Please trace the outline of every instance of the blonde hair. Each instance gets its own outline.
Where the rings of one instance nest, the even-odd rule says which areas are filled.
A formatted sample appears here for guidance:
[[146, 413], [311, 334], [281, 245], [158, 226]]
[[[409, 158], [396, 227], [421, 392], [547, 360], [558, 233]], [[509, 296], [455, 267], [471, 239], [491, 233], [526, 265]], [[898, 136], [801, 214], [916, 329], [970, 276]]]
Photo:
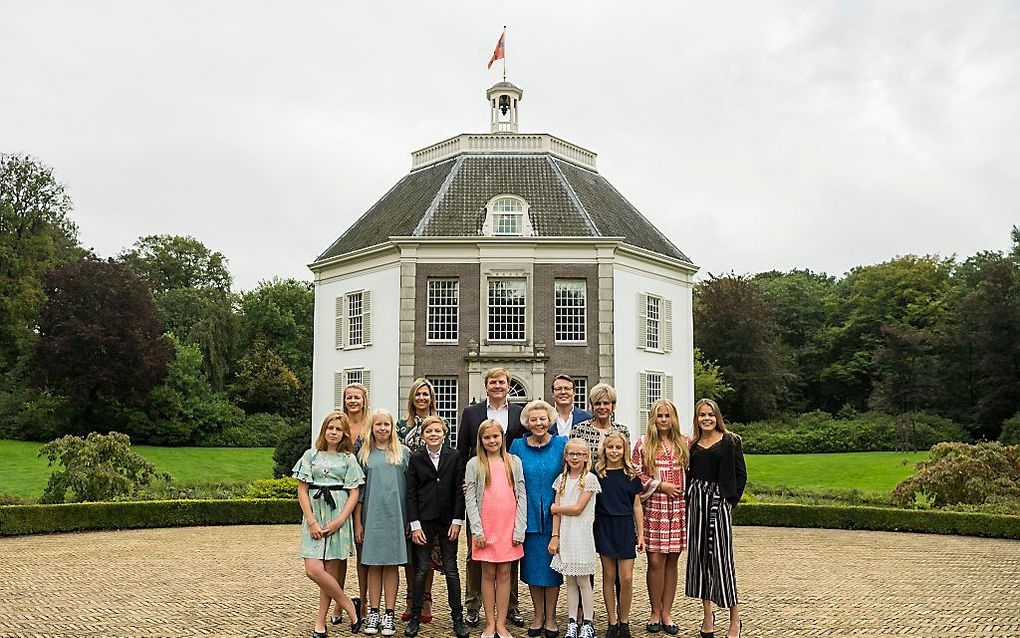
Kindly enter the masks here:
[[[359, 390], [362, 394], [363, 400], [362, 414], [365, 415], [369, 414], [369, 395], [367, 387], [361, 383], [349, 383], [344, 389], [342, 396], [345, 400], [347, 391], [351, 389]], [[346, 415], [346, 401], [342, 399], [342, 410]]]
[[550, 423], [551, 424], [555, 421], [556, 415], [555, 410], [553, 406], [541, 399], [536, 399], [525, 405], [522, 411], [520, 419], [522, 424], [526, 427], [528, 426], [528, 418], [531, 412], [542, 408], [548, 415]]
[[477, 434], [476, 453], [480, 469], [484, 476], [484, 486], [491, 486], [491, 475], [487, 453], [481, 441], [486, 430], [492, 427], [496, 427], [500, 432], [501, 436], [501, 443], [500, 456], [504, 464], [508, 483], [513, 489], [515, 480], [512, 466], [506, 446], [506, 437], [499, 422], [493, 419], [488, 419], [480, 424]]
[[332, 421], [337, 421], [344, 435], [338, 445], [338, 452], [344, 452], [349, 453], [353, 451], [353, 441], [350, 434], [350, 425], [349, 420], [345, 414], [339, 411], [332, 411], [326, 415], [323, 421], [318, 435], [315, 441], [315, 450], [324, 451], [328, 450], [328, 443], [326, 440], [326, 433], [327, 427]]
[[448, 427], [445, 421], [439, 416], [435, 414], [426, 417], [422, 422], [420, 431], [423, 436], [426, 427], [434, 423], [439, 423], [445, 435], [448, 431]]
[[585, 477], [590, 473], [591, 468], [590, 445], [584, 439], [578, 438], [570, 438], [567, 442], [564, 448], [564, 458], [563, 471], [560, 480], [560, 484], [558, 492], [561, 496], [564, 492], [570, 469], [567, 460], [567, 454], [569, 449], [572, 445], [580, 447], [587, 453], [579, 479], [579, 486], [583, 491]]
[[369, 432], [365, 438], [358, 455], [359, 460], [362, 465], [366, 465], [372, 450], [376, 448], [376, 440], [374, 430], [374, 424], [378, 416], [383, 416], [388, 419], [391, 427], [391, 432], [389, 440], [383, 449], [384, 450], [389, 464], [397, 465], [401, 464], [403, 458], [402, 445], [397, 436], [394, 417], [388, 410], [382, 409], [378, 409], [371, 415]]
[[676, 407], [672, 402], [666, 399], [659, 399], [653, 403], [650, 409], [644, 440], [644, 446], [642, 458], [645, 473], [649, 476], [659, 476], [655, 460], [656, 453], [663, 447], [663, 440], [656, 425], [656, 416], [660, 407], [666, 407], [672, 424], [664, 439], [671, 442], [679, 458], [681, 468], [686, 468], [689, 462], [689, 449], [688, 444], [680, 429], [678, 414]]
[[606, 383], [599, 383], [590, 389], [589, 394], [589, 405], [593, 404], [601, 400], [608, 400], [611, 404], [616, 404], [618, 398], [617, 393], [614, 387]]
[[698, 412], [702, 406], [707, 405], [712, 408], [716, 421], [716, 429], [725, 436], [733, 437], [733, 434], [728, 431], [725, 426], [725, 422], [720, 408], [716, 401], [707, 398], [703, 398], [696, 403], [694, 408], [693, 429], [692, 443], [697, 443], [700, 439], [703, 433], [698, 421]]
[[428, 410], [428, 416], [437, 415], [435, 390], [430, 382], [424, 378], [417, 378], [412, 383], [410, 387], [407, 403], [406, 422], [409, 425], [413, 424], [417, 415], [417, 411], [415, 405], [415, 394], [423, 387], [427, 387], [430, 394], [430, 402]]
[[510, 372], [506, 369], [501, 367], [495, 367], [486, 371], [483, 377], [483, 385], [487, 383], [489, 379], [501, 376], [506, 377], [508, 385], [512, 379]]
[[612, 439], [619, 439], [623, 446], [624, 451], [621, 460], [625, 474], [628, 478], [633, 478], [639, 474], [628, 453], [629, 443], [622, 433], [614, 429], [606, 435], [599, 450], [598, 457], [595, 467], [595, 471], [598, 476], [604, 478], [606, 473], [608, 462], [606, 454], [606, 449], [608, 442]]

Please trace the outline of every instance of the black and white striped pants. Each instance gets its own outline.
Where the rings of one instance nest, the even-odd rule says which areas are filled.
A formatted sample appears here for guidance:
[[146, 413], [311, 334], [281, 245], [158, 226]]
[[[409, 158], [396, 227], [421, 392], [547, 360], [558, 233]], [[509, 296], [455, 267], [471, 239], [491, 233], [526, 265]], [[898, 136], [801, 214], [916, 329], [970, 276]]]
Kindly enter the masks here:
[[686, 506], [688, 533], [688, 549], [685, 584], [685, 596], [706, 600], [710, 600], [719, 607], [728, 608], [738, 604], [732, 544], [732, 506], [720, 497], [718, 483], [692, 479], [688, 485]]

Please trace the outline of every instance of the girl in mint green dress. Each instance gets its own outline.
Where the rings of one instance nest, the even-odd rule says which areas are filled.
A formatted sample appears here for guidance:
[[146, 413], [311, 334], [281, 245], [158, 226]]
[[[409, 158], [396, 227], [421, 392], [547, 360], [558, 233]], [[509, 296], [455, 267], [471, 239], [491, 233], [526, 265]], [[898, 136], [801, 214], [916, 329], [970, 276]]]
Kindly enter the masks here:
[[357, 632], [361, 624], [356, 608], [339, 583], [336, 575], [339, 562], [355, 555], [354, 535], [351, 517], [359, 498], [360, 487], [364, 482], [364, 472], [354, 456], [349, 421], [342, 412], [332, 412], [326, 416], [313, 448], [306, 451], [293, 468], [293, 475], [298, 481], [298, 499], [303, 515], [299, 554], [304, 560], [306, 575], [319, 586], [319, 609], [312, 638], [326, 638], [326, 618], [331, 600], [336, 599], [338, 604], [352, 618], [352, 632]]

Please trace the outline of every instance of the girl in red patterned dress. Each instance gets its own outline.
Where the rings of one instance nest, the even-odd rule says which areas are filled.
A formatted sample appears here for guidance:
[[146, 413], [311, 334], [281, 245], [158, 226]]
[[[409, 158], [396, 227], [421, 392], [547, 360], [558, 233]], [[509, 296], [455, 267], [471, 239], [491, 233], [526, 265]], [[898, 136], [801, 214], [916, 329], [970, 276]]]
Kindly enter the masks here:
[[651, 633], [662, 631], [675, 636], [679, 631], [670, 614], [675, 597], [678, 579], [678, 558], [686, 546], [685, 493], [685, 472], [689, 459], [689, 441], [681, 432], [677, 409], [671, 401], [661, 398], [651, 406], [646, 432], [637, 442], [632, 455], [634, 465], [639, 469], [643, 488], [644, 538], [648, 561], [646, 580], [651, 610], [646, 630]]

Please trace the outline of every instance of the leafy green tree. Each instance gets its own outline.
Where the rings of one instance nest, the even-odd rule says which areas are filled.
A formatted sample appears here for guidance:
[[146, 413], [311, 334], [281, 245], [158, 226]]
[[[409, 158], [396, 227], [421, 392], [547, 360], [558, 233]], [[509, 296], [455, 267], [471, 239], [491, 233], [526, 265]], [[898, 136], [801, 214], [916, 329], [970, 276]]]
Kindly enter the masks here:
[[271, 414], [292, 415], [301, 399], [301, 382], [287, 366], [282, 358], [260, 341], [257, 341], [248, 353], [241, 359], [238, 372], [229, 389], [233, 400], [248, 413], [262, 412]]
[[719, 366], [714, 362], [706, 359], [700, 348], [694, 348], [694, 388], [696, 400], [703, 398], [708, 398], [718, 401], [722, 400], [734, 390], [724, 379]]
[[[53, 174], [52, 170], [33, 157], [0, 153], [0, 374], [10, 371], [21, 358], [30, 352], [40, 311], [45, 299], [42, 288], [42, 275], [47, 269], [82, 258], [84, 253], [78, 245], [76, 227], [69, 217], [72, 210], [71, 200]], [[22, 370], [10, 382], [21, 382]]]
[[733, 398], [727, 403], [726, 412], [736, 421], [745, 422], [767, 418], [778, 411], [787, 394], [788, 375], [783, 368], [778, 330], [772, 311], [760, 288], [747, 277], [730, 274], [725, 276], [713, 276], [697, 285], [694, 309], [694, 341], [708, 359], [715, 360], [723, 376], [734, 390]]
[[154, 479], [172, 480], [170, 475], [159, 471], [154, 465], [131, 450], [129, 436], [115, 432], [105, 435], [94, 432], [85, 437], [65, 436], [43, 445], [38, 454], [47, 458], [50, 468], [59, 463], [62, 469], [55, 469], [50, 476], [42, 497], [44, 503], [107, 501], [136, 492], [139, 487], [147, 485]]
[[121, 253], [119, 259], [128, 264], [152, 285], [154, 293], [158, 294], [177, 289], [196, 288], [209, 288], [225, 292], [230, 291], [231, 279], [225, 258], [221, 252], [211, 250], [193, 236], [150, 235], [141, 238], [128, 250]]
[[293, 467], [301, 457], [311, 446], [311, 432], [307, 422], [293, 424], [282, 433], [274, 451], [274, 477], [289, 477]]
[[164, 379], [173, 344], [163, 334], [163, 327], [156, 315], [148, 285], [128, 267], [112, 260], [105, 261], [89, 258], [69, 265], [57, 267], [46, 274], [43, 285], [47, 300], [42, 310], [39, 323], [39, 338], [35, 346], [32, 362], [36, 387], [50, 387], [69, 399], [71, 406], [79, 412], [80, 427], [109, 430], [115, 424], [97, 421], [101, 406], [115, 405], [143, 406], [151, 390]]

